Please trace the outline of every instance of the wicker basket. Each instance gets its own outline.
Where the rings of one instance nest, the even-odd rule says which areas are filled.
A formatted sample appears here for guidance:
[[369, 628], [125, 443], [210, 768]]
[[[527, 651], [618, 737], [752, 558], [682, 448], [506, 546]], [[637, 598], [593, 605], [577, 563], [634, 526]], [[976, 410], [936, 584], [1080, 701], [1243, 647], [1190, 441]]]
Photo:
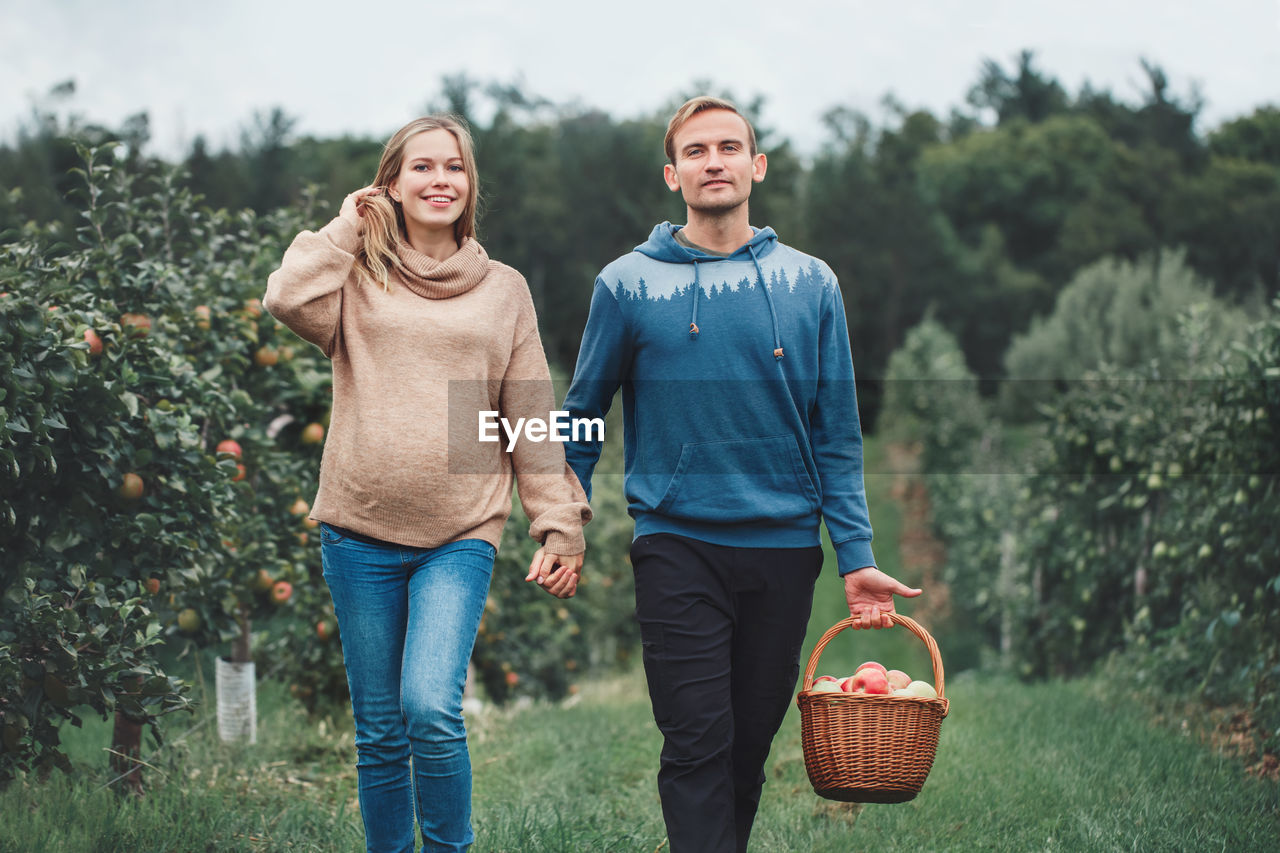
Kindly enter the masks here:
[[848, 802], [896, 803], [911, 800], [920, 792], [934, 760], [941, 722], [950, 708], [945, 696], [943, 666], [936, 642], [924, 628], [908, 617], [890, 613], [893, 624], [904, 626], [924, 642], [930, 654], [938, 699], [824, 692], [810, 693], [820, 655], [832, 638], [855, 623], [851, 617], [836, 624], [821, 637], [810, 656], [797, 702], [801, 713], [802, 746], [808, 775], [816, 793], [823, 798]]

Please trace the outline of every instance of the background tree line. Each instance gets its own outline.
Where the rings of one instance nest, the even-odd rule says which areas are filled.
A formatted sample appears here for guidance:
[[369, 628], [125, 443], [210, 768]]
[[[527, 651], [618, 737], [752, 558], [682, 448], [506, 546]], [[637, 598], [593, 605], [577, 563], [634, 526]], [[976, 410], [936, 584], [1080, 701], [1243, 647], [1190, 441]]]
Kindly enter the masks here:
[[[1074, 274], [1105, 256], [1133, 262], [1179, 246], [1190, 269], [1229, 302], [1258, 308], [1280, 291], [1280, 108], [1268, 105], [1204, 133], [1198, 126], [1202, 104], [1196, 95], [1175, 95], [1160, 67], [1143, 61], [1146, 89], [1135, 103], [1087, 86], [1072, 95], [1026, 51], [1008, 67], [988, 60], [969, 91], [967, 103], [940, 117], [885, 98], [886, 118], [880, 123], [838, 104], [826, 113], [827, 140], [811, 161], [797, 155], [783, 129], [761, 123], [762, 99], [737, 99], [756, 120], [762, 149], [770, 155], [768, 179], [752, 194], [752, 222], [776, 227], [783, 239], [830, 262], [844, 289], [867, 421], [873, 423], [888, 357], [928, 312], [957, 339], [970, 366], [984, 383], [1004, 375], [1003, 356], [1013, 337], [1049, 311]], [[481, 236], [490, 253], [524, 272], [539, 304], [549, 357], [571, 370], [586, 315], [590, 284], [601, 265], [642, 241], [658, 220], [683, 221], [683, 204], [659, 180], [665, 119], [691, 88], [652, 115], [623, 119], [587, 107], [552, 103], [518, 87], [447, 76], [427, 108], [455, 112], [470, 121], [477, 141], [483, 192]], [[313, 186], [332, 212], [346, 193], [368, 182], [379, 158], [383, 136], [326, 138], [298, 135], [295, 118], [279, 108], [252, 116], [235, 147], [215, 151], [198, 136], [183, 160], [186, 184], [212, 208], [268, 210], [296, 205]], [[15, 141], [0, 147], [0, 233], [10, 238], [28, 222], [62, 222], [69, 236], [80, 222], [73, 186], [74, 142], [123, 141], [122, 156], [130, 161], [150, 160], [148, 118], [142, 113], [114, 128], [89, 125], [57, 113], [75, 85], [67, 82], [36, 106]]]

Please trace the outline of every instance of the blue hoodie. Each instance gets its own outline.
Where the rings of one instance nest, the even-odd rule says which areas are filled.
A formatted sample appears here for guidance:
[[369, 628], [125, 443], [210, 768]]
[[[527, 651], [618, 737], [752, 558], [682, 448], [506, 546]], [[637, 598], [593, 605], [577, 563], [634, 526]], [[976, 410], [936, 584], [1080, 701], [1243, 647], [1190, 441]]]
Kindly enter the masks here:
[[[752, 239], [726, 259], [686, 247], [673, 237], [680, 227], [665, 222], [655, 227], [646, 243], [605, 267], [597, 278], [573, 380], [564, 407], [573, 418], [604, 418], [619, 387], [623, 393], [625, 492], [637, 536], [665, 531], [720, 545], [769, 548], [805, 547], [820, 544], [820, 521], [825, 518], [842, 574], [874, 564], [863, 480], [862, 441], [844, 308], [837, 280], [827, 264], [780, 243], [772, 228], [754, 229]], [[590, 497], [592, 475], [603, 445], [599, 440], [566, 443], [566, 457]]]

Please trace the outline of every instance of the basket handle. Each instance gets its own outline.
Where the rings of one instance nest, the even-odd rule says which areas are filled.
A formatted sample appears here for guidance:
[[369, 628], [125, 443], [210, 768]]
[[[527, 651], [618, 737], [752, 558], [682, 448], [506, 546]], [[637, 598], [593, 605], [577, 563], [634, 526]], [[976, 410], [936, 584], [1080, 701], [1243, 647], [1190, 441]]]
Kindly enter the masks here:
[[[934, 678], [938, 698], [945, 699], [943, 664], [937, 644], [929, 632], [911, 618], [895, 613], [888, 614], [894, 624], [905, 627], [919, 638], [925, 645], [930, 655]], [[856, 621], [852, 616], [837, 623], [826, 631], [817, 643], [811, 653], [805, 670], [802, 691], [807, 691], [811, 688], [819, 659], [822, 652], [830, 641], [842, 631], [853, 626]]]

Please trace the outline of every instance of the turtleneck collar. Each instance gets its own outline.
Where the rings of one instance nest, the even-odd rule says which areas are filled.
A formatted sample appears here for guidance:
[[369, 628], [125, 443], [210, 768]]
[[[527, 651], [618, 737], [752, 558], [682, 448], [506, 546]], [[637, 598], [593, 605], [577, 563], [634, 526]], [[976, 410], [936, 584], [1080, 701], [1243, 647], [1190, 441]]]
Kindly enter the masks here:
[[431, 299], [441, 299], [453, 297], [469, 291], [484, 278], [488, 270], [488, 256], [483, 247], [473, 238], [468, 237], [454, 254], [444, 261], [438, 261], [403, 242], [397, 243], [396, 250], [404, 268], [401, 273], [407, 287], [420, 296]]

